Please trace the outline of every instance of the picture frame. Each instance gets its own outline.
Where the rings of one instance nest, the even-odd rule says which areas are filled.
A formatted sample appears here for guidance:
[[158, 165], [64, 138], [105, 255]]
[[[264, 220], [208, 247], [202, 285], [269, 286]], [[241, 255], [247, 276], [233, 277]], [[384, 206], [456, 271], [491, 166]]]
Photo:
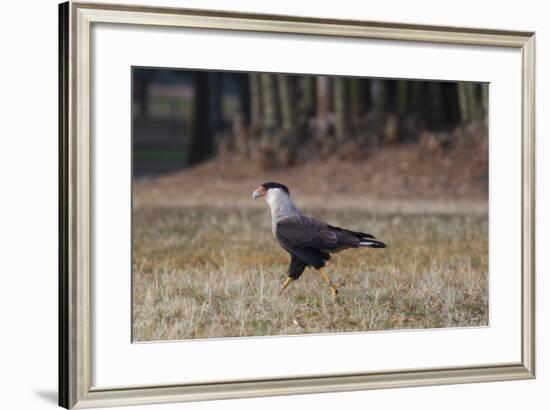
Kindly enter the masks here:
[[[363, 21], [353, 21], [142, 6], [131, 6], [68, 2], [59, 6], [59, 309], [59, 405], [68, 408], [81, 408], [269, 396], [446, 384], [528, 379], [535, 377], [535, 101], [535, 33], [526, 32], [431, 26]], [[300, 377], [281, 377], [180, 384], [177, 380], [168, 385], [127, 386], [103, 389], [92, 386], [93, 358], [92, 331], [92, 308], [93, 276], [91, 251], [93, 228], [92, 224], [91, 137], [91, 74], [92, 26], [99, 23], [122, 25], [197, 28], [201, 29], [263, 33], [296, 34], [342, 38], [359, 38], [424, 43], [453, 44], [508, 48], [521, 51], [521, 117], [522, 121], [521, 150], [521, 361], [511, 363], [490, 363], [480, 366], [446, 367], [426, 369], [404, 369], [396, 371], [337, 374], [311, 374]]]

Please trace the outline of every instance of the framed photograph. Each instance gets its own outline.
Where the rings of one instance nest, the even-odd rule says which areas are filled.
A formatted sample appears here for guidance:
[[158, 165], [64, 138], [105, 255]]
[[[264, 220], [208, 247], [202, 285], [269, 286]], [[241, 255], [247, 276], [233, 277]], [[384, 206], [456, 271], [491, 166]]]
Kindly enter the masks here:
[[59, 387], [60, 406], [78, 408], [221, 399], [535, 378], [534, 316], [534, 156], [534, 33], [361, 21], [350, 21], [167, 8], [68, 2], [59, 7], [60, 247]]

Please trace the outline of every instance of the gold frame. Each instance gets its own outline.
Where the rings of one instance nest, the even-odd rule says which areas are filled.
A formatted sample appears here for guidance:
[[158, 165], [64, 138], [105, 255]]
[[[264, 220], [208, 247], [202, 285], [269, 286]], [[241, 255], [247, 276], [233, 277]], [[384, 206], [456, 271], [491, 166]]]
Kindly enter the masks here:
[[[531, 32], [503, 31], [360, 21], [350, 21], [168, 8], [67, 2], [59, 6], [60, 31], [59, 112], [60, 141], [59, 146], [60, 258], [59, 281], [59, 405], [68, 408], [80, 408], [283, 395], [490, 381], [529, 379], [535, 376], [535, 116], [535, 34]], [[99, 389], [91, 387], [90, 245], [90, 30], [94, 23], [107, 23], [185, 27], [279, 33], [296, 33], [314, 35], [506, 47], [522, 50], [522, 62], [522, 362], [470, 367], [459, 367], [357, 374], [343, 374], [217, 382], [183, 385], [124, 387], [113, 389]]]

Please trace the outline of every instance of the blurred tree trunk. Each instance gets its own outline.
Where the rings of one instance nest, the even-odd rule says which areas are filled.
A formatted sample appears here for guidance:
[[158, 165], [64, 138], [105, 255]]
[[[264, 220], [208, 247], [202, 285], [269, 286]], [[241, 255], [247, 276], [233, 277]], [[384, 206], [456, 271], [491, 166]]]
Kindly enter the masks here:
[[489, 113], [488, 108], [489, 110], [489, 84], [485, 83], [481, 85], [481, 96], [483, 111], [483, 118], [484, 120], [488, 120]]
[[150, 88], [151, 80], [150, 75], [147, 74], [142, 76], [140, 83], [138, 98], [139, 112], [140, 117], [144, 118], [148, 118], [148, 110], [149, 100]]
[[445, 116], [446, 123], [446, 127], [451, 128], [460, 125], [461, 120], [461, 116], [459, 103], [458, 90], [458, 83], [442, 82], [442, 95], [443, 109]]
[[[249, 158], [251, 150], [251, 129], [250, 125], [252, 120], [251, 83], [248, 74], [239, 73], [232, 76], [234, 81], [238, 86], [239, 108], [231, 115], [231, 137], [226, 135], [221, 145], [225, 151], [232, 151], [242, 158]], [[225, 141], [225, 147], [223, 144]]]
[[317, 131], [320, 137], [324, 136], [328, 134], [329, 125], [330, 101], [330, 78], [326, 76], [318, 76], [316, 81], [317, 101]]
[[478, 101], [477, 94], [477, 85], [472, 83], [468, 83], [467, 90], [468, 107], [470, 120], [474, 121], [479, 119], [481, 111]]
[[370, 84], [372, 108], [372, 111], [377, 114], [383, 113], [387, 107], [387, 85], [385, 81], [380, 79], [372, 79]]
[[415, 117], [418, 123], [422, 123], [422, 110], [424, 98], [423, 81], [414, 81], [411, 86], [411, 90], [412, 110]]
[[254, 132], [261, 129], [262, 123], [262, 113], [261, 92], [261, 88], [260, 75], [253, 73], [249, 75], [250, 104], [250, 127], [253, 133]]
[[445, 115], [443, 107], [443, 96], [441, 84], [440, 82], [432, 81], [428, 83], [428, 109], [426, 114], [428, 127], [433, 130], [440, 130], [444, 127], [445, 123]]
[[397, 111], [398, 115], [403, 118], [407, 115], [408, 103], [408, 95], [409, 81], [405, 80], [398, 80], [397, 87], [397, 96], [396, 100]]
[[350, 78], [349, 81], [349, 94], [350, 108], [351, 124], [356, 132], [363, 112], [365, 107], [364, 100], [364, 96], [362, 84], [360, 79], [356, 78]]
[[251, 117], [251, 100], [250, 83], [247, 74], [239, 74], [238, 81], [239, 79], [239, 104], [240, 102], [239, 110], [242, 114], [243, 119], [245, 124], [249, 124]]
[[214, 139], [221, 129], [222, 123], [222, 75], [218, 72], [207, 72], [206, 87], [203, 92], [208, 93], [207, 99], [208, 109], [208, 120], [209, 134]]
[[291, 133], [295, 132], [297, 125], [296, 96], [296, 79], [290, 75], [279, 75], [277, 76], [279, 91], [279, 95], [282, 123], [282, 125], [284, 130]]
[[277, 128], [279, 115], [277, 100], [277, 91], [276, 87], [275, 76], [271, 74], [260, 74], [261, 82], [261, 86], [262, 106], [263, 110], [262, 117], [263, 122], [262, 127], [263, 131], [268, 133], [272, 132]]
[[461, 122], [464, 123], [468, 122], [469, 118], [468, 119], [469, 114], [467, 106], [466, 88], [466, 84], [462, 82], [457, 84], [457, 92], [459, 104]]
[[349, 126], [348, 92], [347, 87], [347, 79], [342, 77], [336, 77], [334, 80], [334, 90], [333, 95], [334, 101], [335, 123], [335, 130], [336, 138], [341, 142], [345, 140], [348, 136], [350, 127]]
[[194, 93], [193, 116], [193, 129], [190, 146], [189, 161], [190, 164], [196, 164], [206, 159], [212, 155], [214, 149], [211, 119], [211, 105], [209, 100], [211, 95], [209, 88], [209, 72], [196, 71], [193, 76]]
[[477, 118], [479, 113], [478, 109], [478, 105], [476, 100], [475, 84], [468, 82], [460, 82], [458, 85], [458, 93], [461, 116], [462, 122], [465, 123], [473, 121]]
[[315, 114], [315, 76], [303, 76], [301, 79], [301, 89], [302, 93], [300, 101], [299, 110], [302, 117], [306, 123], [309, 118]]

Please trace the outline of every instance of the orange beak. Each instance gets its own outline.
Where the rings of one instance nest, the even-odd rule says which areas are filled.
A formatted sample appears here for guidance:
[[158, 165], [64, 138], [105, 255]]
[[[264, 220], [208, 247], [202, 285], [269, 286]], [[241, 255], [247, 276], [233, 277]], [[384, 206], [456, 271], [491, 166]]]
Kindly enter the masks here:
[[256, 199], [260, 197], [265, 196], [267, 192], [265, 188], [262, 186], [260, 186], [254, 191], [252, 195], [252, 199]]

